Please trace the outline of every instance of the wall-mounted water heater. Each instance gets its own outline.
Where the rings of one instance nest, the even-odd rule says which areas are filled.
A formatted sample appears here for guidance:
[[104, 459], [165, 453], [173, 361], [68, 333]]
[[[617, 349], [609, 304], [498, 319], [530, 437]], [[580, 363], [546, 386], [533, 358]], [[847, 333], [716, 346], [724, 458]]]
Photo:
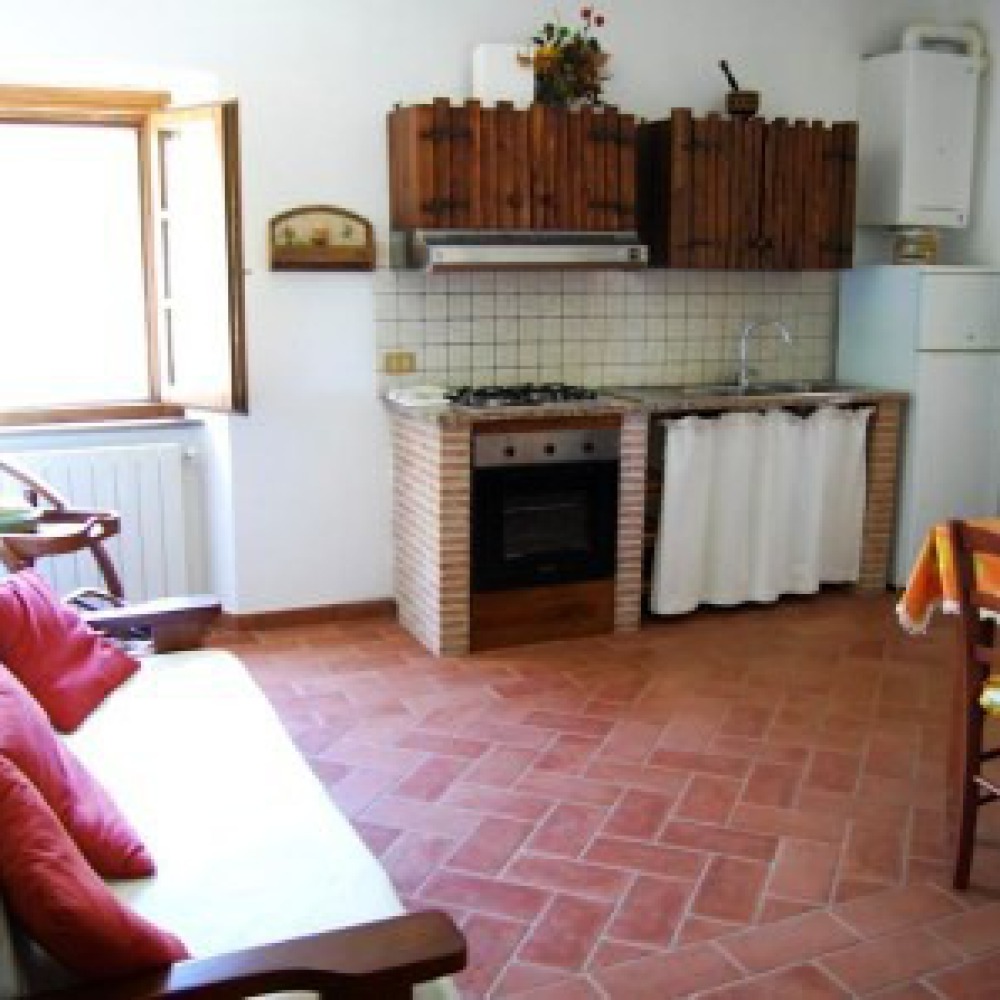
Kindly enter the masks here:
[[858, 224], [875, 226], [963, 228], [969, 223], [978, 85], [986, 60], [982, 34], [977, 28], [915, 25], [904, 32], [901, 51], [864, 58], [862, 62], [859, 114]]

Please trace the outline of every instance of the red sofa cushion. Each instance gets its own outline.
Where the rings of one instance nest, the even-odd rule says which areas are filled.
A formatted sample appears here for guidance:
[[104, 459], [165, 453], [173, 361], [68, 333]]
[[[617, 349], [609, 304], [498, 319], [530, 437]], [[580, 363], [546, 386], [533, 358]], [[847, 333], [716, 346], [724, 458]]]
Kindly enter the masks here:
[[50, 955], [72, 971], [89, 976], [117, 976], [164, 966], [190, 956], [180, 939], [161, 930], [123, 905], [97, 876], [33, 784], [11, 761], [0, 757], [0, 843], [0, 889], [11, 912]]
[[155, 869], [152, 859], [138, 836], [105, 790], [54, 733], [44, 713], [28, 692], [13, 675], [0, 666], [0, 755], [14, 763], [34, 785], [97, 873], [105, 877], [127, 879], [152, 875]]
[[139, 668], [137, 661], [89, 627], [75, 610], [63, 604], [36, 572], [28, 568], [0, 581], [0, 658], [39, 702], [54, 726], [63, 733], [75, 730], [109, 693], [126, 680]]

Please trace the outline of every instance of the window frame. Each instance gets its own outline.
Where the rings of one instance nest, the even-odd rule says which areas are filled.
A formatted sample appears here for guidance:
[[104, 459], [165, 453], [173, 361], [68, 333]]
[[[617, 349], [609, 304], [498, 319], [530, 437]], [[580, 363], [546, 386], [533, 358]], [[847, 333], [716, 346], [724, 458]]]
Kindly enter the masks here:
[[[165, 399], [160, 352], [161, 336], [159, 317], [162, 305], [159, 285], [155, 198], [159, 176], [154, 162], [157, 118], [172, 110], [169, 92], [154, 90], [118, 90], [9, 85], [0, 85], [0, 124], [31, 124], [117, 126], [135, 129], [138, 147], [140, 214], [148, 399], [0, 409], [0, 428], [64, 423], [183, 418], [186, 405], [206, 406], [202, 400]], [[229, 344], [231, 360], [228, 402], [208, 407], [229, 412], [246, 412], [246, 374], [243, 293], [242, 237], [239, 198], [238, 129], [234, 102], [227, 120], [231, 125], [223, 138], [228, 150], [223, 157], [227, 254], [230, 270], [227, 293], [230, 310]]]

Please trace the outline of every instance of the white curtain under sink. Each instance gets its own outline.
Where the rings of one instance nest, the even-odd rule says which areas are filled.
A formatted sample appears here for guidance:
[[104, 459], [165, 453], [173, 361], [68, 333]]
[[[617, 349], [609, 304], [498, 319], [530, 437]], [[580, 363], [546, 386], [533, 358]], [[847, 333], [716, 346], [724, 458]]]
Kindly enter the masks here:
[[728, 606], [746, 602], [772, 602], [785, 593], [814, 593], [823, 582], [850, 582], [858, 579], [866, 481], [866, 427], [872, 408], [855, 409], [824, 407], [803, 416], [779, 408], [758, 412], [728, 412], [715, 417], [683, 417], [665, 421], [665, 460], [660, 522], [654, 557], [650, 607], [657, 614], [685, 614], [703, 603]]

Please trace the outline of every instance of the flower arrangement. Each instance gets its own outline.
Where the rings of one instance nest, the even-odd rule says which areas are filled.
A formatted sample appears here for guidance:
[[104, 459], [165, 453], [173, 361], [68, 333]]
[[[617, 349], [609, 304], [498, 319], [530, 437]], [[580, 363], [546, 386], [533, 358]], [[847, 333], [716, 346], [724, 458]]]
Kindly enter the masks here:
[[528, 58], [535, 71], [535, 99], [542, 103], [559, 106], [581, 103], [600, 104], [603, 84], [608, 77], [604, 71], [608, 58], [592, 29], [604, 27], [605, 17], [588, 6], [580, 10], [581, 24], [574, 28], [548, 21], [532, 38], [533, 51]]

